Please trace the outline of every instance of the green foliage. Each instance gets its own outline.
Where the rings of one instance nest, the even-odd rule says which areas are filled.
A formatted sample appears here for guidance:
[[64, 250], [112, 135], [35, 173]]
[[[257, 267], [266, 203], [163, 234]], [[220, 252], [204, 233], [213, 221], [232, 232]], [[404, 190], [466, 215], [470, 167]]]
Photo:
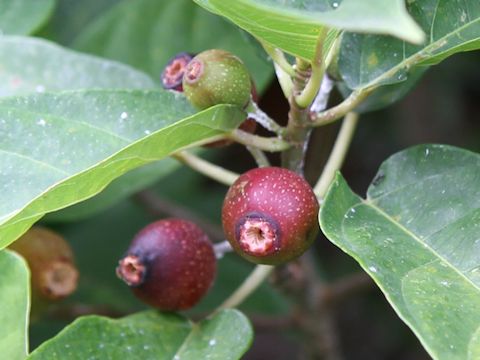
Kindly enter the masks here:
[[[196, 144], [236, 127], [245, 117], [237, 107], [223, 105], [195, 114], [184, 98], [167, 91], [122, 91], [92, 90], [54, 94], [41, 94], [24, 97], [11, 97], [0, 101], [0, 128], [3, 135], [0, 144], [0, 170], [4, 179], [0, 203], [0, 247], [6, 246], [46, 213], [71, 205], [95, 195], [113, 180], [132, 169], [163, 158], [176, 151]], [[21, 134], [31, 134], [22, 138]]]
[[123, 64], [83, 54], [66, 49], [47, 41], [28, 37], [12, 36], [1, 36], [0, 41], [0, 63], [2, 67], [0, 74], [0, 96], [8, 96], [25, 94], [34, 92], [57, 91], [94, 88], [121, 89], [151, 89], [156, 87], [155, 83], [146, 75]]
[[30, 296], [29, 285], [30, 275], [26, 264], [24, 260], [14, 252], [4, 250], [0, 252], [0, 267], [2, 271], [0, 275], [0, 302], [1, 306], [0, 319], [0, 351], [2, 358], [14, 360], [20, 360], [25, 358], [28, 350], [28, 339], [27, 332], [28, 320], [30, 305]]
[[27, 35], [33, 33], [47, 21], [52, 12], [55, 5], [55, 0], [37, 0], [33, 1], [25, 0], [0, 0], [0, 34], [8, 34]]
[[[294, 1], [266, 0], [257, 1], [247, 0], [193, 0], [200, 5], [213, 12], [226, 17], [258, 38], [270, 44], [294, 55], [309, 59], [314, 57], [318, 34], [324, 27], [395, 35], [401, 38], [418, 43], [423, 40], [423, 33], [406, 12], [403, 0], [378, 0], [358, 1], [354, 0], [332, 1], [321, 0], [305, 1]], [[326, 44], [325, 51], [329, 49], [331, 44]]]
[[[316, 60], [315, 78], [307, 94], [314, 98], [323, 72], [321, 61], [333, 60], [338, 88], [345, 95], [361, 95], [375, 89], [359, 107], [347, 111], [365, 112], [388, 106], [412, 90], [427, 69], [452, 55], [480, 48], [480, 3], [476, 0], [199, 0], [75, 1], [55, 0], [0, 0], [0, 111], [0, 250], [7, 246], [48, 213], [47, 220], [76, 221], [59, 227], [74, 247], [81, 274], [78, 293], [69, 299], [71, 305], [82, 304], [128, 313], [144, 308], [114, 276], [115, 265], [131, 238], [151, 217], [132, 199], [124, 199], [161, 179], [152, 190], [163, 197], [183, 204], [217, 224], [225, 190], [216, 188], [189, 170], [174, 171], [179, 164], [167, 156], [216, 140], [245, 120], [246, 114], [235, 106], [219, 105], [197, 113], [181, 94], [159, 90], [159, 76], [168, 59], [180, 51], [196, 53], [212, 47], [231, 51], [244, 61], [261, 93], [266, 89], [274, 71], [260, 44], [304, 59], [297, 63], [307, 70], [292, 80], [310, 77], [306, 61]], [[421, 145], [396, 154], [382, 165], [364, 200], [353, 193], [339, 174], [324, 200], [319, 218], [323, 230], [331, 241], [354, 258], [377, 283], [399, 316], [408, 324], [434, 359], [480, 359], [479, 227], [480, 221], [480, 155], [453, 147], [438, 145]], [[240, 359], [252, 342], [252, 328], [245, 316], [235, 310], [225, 310], [197, 323], [179, 315], [148, 311], [114, 320], [98, 316], [81, 317], [28, 356], [29, 272], [23, 260], [6, 249], [0, 252], [0, 357], [8, 359], [124, 359]], [[219, 261], [219, 274], [210, 294], [189, 314], [210, 313], [246, 279], [253, 267], [232, 254]], [[252, 313], [286, 315], [291, 303], [270, 285], [265, 283], [241, 307]], [[292, 84], [291, 56], [276, 69], [286, 94]], [[294, 130], [308, 125], [291, 123], [283, 140], [302, 146], [301, 131]], [[44, 39], [24, 36], [34, 34], [74, 46], [75, 52]], [[53, 330], [51, 318], [41, 320], [39, 328]], [[332, 157], [342, 158], [340, 143]], [[117, 207], [107, 213], [101, 211], [116, 203]], [[231, 165], [241, 170], [234, 158]]]
[[153, 78], [158, 79], [163, 68], [171, 57], [180, 52], [198, 53], [209, 48], [217, 48], [227, 50], [239, 56], [249, 69], [260, 91], [264, 89], [270, 80], [272, 73], [272, 68], [258, 53], [257, 48], [246, 40], [239, 29], [217, 16], [210, 14], [194, 4], [191, 0], [162, 1], [156, 0], [143, 0], [135, 1], [125, 0], [119, 3], [88, 26], [76, 40], [74, 46], [80, 50], [124, 62], [143, 70], [150, 74]]
[[81, 318], [66, 328], [56, 337], [46, 342], [30, 355], [28, 359], [37, 360], [45, 359], [51, 360], [68, 358], [73, 360], [78, 359], [119, 359], [123, 358], [143, 360], [148, 359], [168, 360], [173, 359], [192, 360], [205, 359], [232, 360], [239, 359], [247, 349], [252, 339], [253, 334], [251, 326], [246, 317], [236, 310], [226, 310], [215, 314], [212, 318], [206, 319], [197, 324], [193, 323], [178, 315], [165, 313], [148, 312], [138, 313], [119, 320], [112, 320], [104, 317], [92, 316]]
[[480, 157], [476, 154], [454, 147], [435, 145], [422, 145], [401, 152], [393, 156], [383, 164], [369, 188], [366, 201], [352, 193], [345, 181], [339, 174], [327, 194], [320, 216], [321, 227], [331, 241], [356, 259], [364, 269], [378, 284], [391, 304], [400, 316], [415, 332], [434, 359], [476, 359], [479, 353], [478, 329], [480, 324], [480, 298], [478, 269], [480, 268], [479, 245], [480, 203]]
[[401, 82], [407, 80], [412, 66], [427, 66], [435, 64], [458, 52], [475, 50], [480, 48], [480, 4], [477, 0], [458, 1], [423, 0], [419, 1], [407, 2], [410, 13], [428, 35], [425, 43], [421, 45], [413, 45], [397, 39], [374, 35], [347, 34], [343, 37], [339, 63], [340, 72], [347, 85], [353, 89], [363, 88], [373, 85]]

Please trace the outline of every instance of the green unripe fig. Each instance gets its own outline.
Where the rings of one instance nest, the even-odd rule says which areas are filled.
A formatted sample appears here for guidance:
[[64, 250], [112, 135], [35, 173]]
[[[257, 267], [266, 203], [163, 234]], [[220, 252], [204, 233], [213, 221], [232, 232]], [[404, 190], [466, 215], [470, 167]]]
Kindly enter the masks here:
[[193, 58], [188, 64], [183, 75], [183, 87], [184, 93], [192, 105], [198, 109], [202, 110], [218, 104], [231, 104], [245, 107], [248, 103], [250, 99], [251, 89], [251, 80], [248, 70], [239, 58], [227, 51], [216, 49], [211, 49], [200, 53]]

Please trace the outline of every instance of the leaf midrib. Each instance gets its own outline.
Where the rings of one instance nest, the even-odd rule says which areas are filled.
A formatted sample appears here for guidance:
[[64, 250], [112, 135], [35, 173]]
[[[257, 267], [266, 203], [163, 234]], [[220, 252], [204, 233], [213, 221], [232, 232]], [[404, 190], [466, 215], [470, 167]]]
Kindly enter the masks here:
[[[425, 47], [414, 53], [407, 58], [404, 58], [404, 60], [393, 67], [384, 72], [383, 74], [372, 80], [368, 83], [363, 85], [356, 89], [375, 87], [381, 82], [387, 79], [392, 77], [399, 71], [404, 67], [410, 68], [428, 59], [425, 59], [418, 55], [424, 53], [428, 55], [429, 51], [434, 51], [442, 46], [441, 44], [444, 42], [446, 43], [450, 37], [452, 37], [459, 33], [464, 29], [480, 21], [480, 17], [467, 23], [451, 32], [448, 33], [442, 37], [437, 39], [429, 44]], [[453, 46], [445, 51], [436, 54], [432, 54], [428, 58], [433, 58], [442, 54], [443, 53], [456, 48], [457, 46]], [[419, 56], [419, 60], [409, 65], [408, 61], [416, 57]]]
[[[250, 18], [243, 16], [240, 13], [236, 15], [238, 19], [239, 19], [244, 23], [250, 24], [255, 27], [268, 33], [269, 32], [286, 36], [290, 37], [292, 36], [292, 32], [288, 31], [284, 31], [266, 26], [258, 22], [253, 18]], [[297, 36], [301, 37], [305, 39], [311, 39], [316, 40], [317, 36], [301, 33], [293, 33]], [[285, 19], [278, 19], [278, 21], [282, 21]], [[286, 21], [289, 18], [285, 18]]]
[[380, 215], [396, 226], [402, 231], [413, 238], [417, 242], [429, 251], [440, 260], [445, 263], [445, 264], [462, 278], [472, 285], [476, 290], [480, 292], [480, 287], [474, 283], [447, 260], [427, 243], [422, 241], [419, 237], [410, 230], [403, 225], [396, 221], [387, 213], [369, 201], [362, 199], [362, 201], [352, 206], [350, 209], [358, 205], [363, 204], [370, 207], [374, 210]]
[[187, 345], [193, 336], [193, 335], [199, 331], [199, 325], [194, 323], [191, 323], [191, 330], [190, 332], [184, 340], [177, 350], [174, 355], [174, 359], [176, 359], [176, 357], [180, 355], [183, 350]]

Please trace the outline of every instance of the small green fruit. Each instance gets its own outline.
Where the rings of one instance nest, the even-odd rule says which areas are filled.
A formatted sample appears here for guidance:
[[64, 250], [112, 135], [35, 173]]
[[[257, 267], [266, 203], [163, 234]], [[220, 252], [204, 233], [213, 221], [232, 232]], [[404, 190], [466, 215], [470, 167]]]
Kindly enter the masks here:
[[233, 104], [243, 107], [247, 105], [250, 99], [251, 87], [251, 83], [250, 76], [247, 69], [239, 58], [227, 51], [215, 49], [211, 49], [203, 52], [194, 57], [187, 65], [183, 78], [183, 89], [186, 96], [193, 106], [200, 110], [205, 109], [218, 104]]

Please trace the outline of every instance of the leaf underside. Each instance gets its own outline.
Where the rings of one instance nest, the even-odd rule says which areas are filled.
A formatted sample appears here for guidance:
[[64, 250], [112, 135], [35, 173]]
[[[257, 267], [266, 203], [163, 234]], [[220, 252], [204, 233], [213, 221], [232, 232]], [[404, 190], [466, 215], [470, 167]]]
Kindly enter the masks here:
[[164, 91], [119, 90], [88, 90], [53, 94], [47, 93], [0, 99], [0, 131], [3, 135], [0, 139], [0, 183], [2, 187], [0, 194], [0, 249], [14, 240], [46, 213], [80, 202], [98, 193], [113, 180], [132, 169], [161, 159], [176, 151], [199, 144], [233, 129], [244, 119], [244, 113], [236, 107], [225, 105], [216, 106], [197, 114], [182, 96], [175, 93]]

